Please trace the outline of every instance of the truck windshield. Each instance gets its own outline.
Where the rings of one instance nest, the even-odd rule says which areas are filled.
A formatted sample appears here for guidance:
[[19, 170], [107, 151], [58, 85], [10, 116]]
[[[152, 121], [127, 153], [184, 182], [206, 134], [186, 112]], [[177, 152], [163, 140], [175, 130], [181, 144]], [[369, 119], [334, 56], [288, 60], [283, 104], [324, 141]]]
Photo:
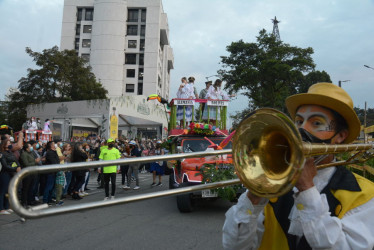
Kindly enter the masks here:
[[[182, 142], [183, 152], [186, 153], [193, 152], [197, 152], [206, 151], [206, 150], [210, 144], [210, 142], [204, 139], [184, 139]], [[209, 138], [212, 141], [217, 144], [221, 143], [223, 139], [213, 138], [215, 139]], [[223, 149], [231, 149], [232, 147], [232, 143], [230, 140], [229, 144]]]

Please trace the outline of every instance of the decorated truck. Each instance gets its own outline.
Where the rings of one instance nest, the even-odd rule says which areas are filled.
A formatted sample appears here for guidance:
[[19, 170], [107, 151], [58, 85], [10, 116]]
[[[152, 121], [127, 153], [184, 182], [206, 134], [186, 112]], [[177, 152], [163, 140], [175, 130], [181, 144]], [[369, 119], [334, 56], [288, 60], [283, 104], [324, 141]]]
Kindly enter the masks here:
[[[227, 100], [181, 99], [173, 99], [170, 104], [169, 140], [171, 143], [170, 147], [171, 153], [180, 153], [199, 152], [220, 149], [231, 149], [232, 146], [230, 133], [226, 128]], [[204, 174], [204, 167], [209, 166], [218, 171], [225, 169], [232, 168], [232, 159], [231, 155], [222, 155], [218, 156], [210, 156], [198, 158], [190, 158], [174, 161], [169, 161], [168, 164], [172, 171], [169, 177], [169, 188], [171, 189], [194, 185], [198, 185], [210, 180]], [[199, 199], [214, 199], [218, 198], [218, 193], [210, 190], [205, 190], [192, 193], [177, 195], [177, 205], [180, 212], [191, 212]], [[192, 106], [192, 120], [188, 124], [183, 120], [177, 121], [177, 106], [180, 106], [179, 111], [183, 110], [183, 117], [186, 117], [187, 106]], [[211, 106], [218, 110], [213, 117], [209, 116]], [[204, 114], [208, 113], [208, 119], [203, 120], [203, 108], [207, 109]]]

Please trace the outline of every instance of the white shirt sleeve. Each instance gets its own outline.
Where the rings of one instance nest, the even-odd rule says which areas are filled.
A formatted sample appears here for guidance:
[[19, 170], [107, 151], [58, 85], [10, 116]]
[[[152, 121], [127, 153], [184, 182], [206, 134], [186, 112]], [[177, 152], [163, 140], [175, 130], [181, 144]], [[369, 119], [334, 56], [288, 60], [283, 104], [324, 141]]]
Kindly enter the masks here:
[[313, 187], [294, 196], [295, 197], [296, 215], [294, 219], [300, 222], [303, 232], [310, 246], [314, 249], [373, 249], [374, 243], [374, 198], [366, 203], [347, 212], [342, 219], [337, 218], [330, 215], [327, 200], [325, 195], [319, 193], [317, 189]]
[[220, 89], [220, 95], [221, 95], [223, 100], [229, 100], [229, 96], [223, 91]]
[[215, 90], [213, 86], [210, 86], [208, 90], [206, 95], [206, 99], [210, 98], [212, 99], [216, 99], [216, 95], [214, 90]]
[[257, 205], [253, 205], [247, 196], [247, 193], [243, 193], [240, 197], [237, 204], [231, 207], [226, 213], [226, 219], [223, 228], [223, 248], [232, 250], [241, 249], [257, 249], [261, 241], [264, 230], [263, 222], [264, 220], [263, 210], [269, 199], [262, 198], [261, 202]]

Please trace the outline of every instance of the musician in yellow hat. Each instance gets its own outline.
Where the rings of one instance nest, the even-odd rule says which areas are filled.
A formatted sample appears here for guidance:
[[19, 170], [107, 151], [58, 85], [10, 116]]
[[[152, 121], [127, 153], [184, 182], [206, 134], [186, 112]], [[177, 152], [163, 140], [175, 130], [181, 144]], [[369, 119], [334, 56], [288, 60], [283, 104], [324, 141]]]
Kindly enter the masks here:
[[[225, 249], [369, 249], [373, 249], [374, 243], [374, 183], [358, 175], [352, 173], [342, 166], [331, 167], [317, 170], [314, 158], [308, 158], [305, 163], [301, 175], [292, 191], [282, 196], [274, 199], [261, 198], [253, 194], [249, 190], [240, 197], [237, 204], [227, 210], [225, 223], [223, 227], [223, 245]], [[341, 88], [330, 83], [318, 83], [311, 86], [307, 93], [294, 95], [287, 98], [286, 103], [287, 108], [304, 141], [329, 144], [351, 143], [358, 137], [360, 130], [360, 122], [353, 108], [353, 102], [347, 93]], [[336, 161], [333, 155], [328, 155], [317, 164], [324, 164]]]

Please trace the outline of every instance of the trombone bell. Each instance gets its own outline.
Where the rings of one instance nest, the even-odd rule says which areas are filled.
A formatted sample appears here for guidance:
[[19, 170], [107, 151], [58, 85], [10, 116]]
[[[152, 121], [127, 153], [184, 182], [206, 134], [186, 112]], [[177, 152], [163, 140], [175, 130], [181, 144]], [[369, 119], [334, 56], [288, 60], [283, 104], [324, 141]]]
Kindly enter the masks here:
[[239, 124], [233, 139], [233, 161], [237, 173], [243, 185], [257, 195], [263, 197], [277, 197], [289, 191], [295, 184], [301, 171], [304, 160], [301, 142], [301, 138], [296, 128], [290, 119], [284, 114], [274, 109], [264, 108], [253, 112]]

